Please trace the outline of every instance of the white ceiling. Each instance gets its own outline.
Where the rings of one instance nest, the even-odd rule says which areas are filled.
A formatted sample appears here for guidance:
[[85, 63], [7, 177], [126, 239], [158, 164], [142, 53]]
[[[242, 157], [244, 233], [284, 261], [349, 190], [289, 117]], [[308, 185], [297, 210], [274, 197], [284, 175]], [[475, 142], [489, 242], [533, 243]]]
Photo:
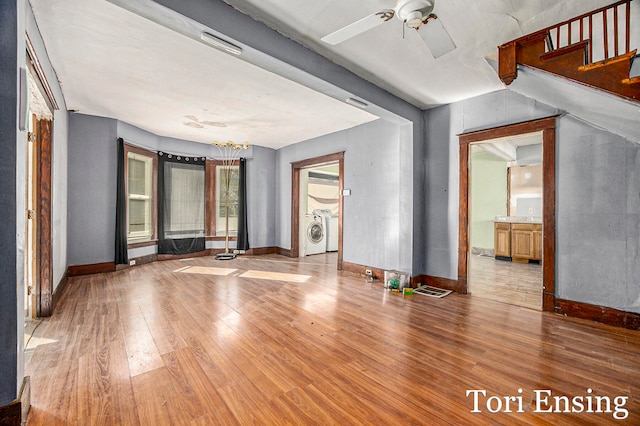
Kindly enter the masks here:
[[326, 0], [313, 2], [278, 0], [224, 0], [229, 4], [328, 58], [375, 84], [423, 109], [457, 101], [504, 88], [492, 67], [487, 64], [485, 57], [497, 55], [498, 45], [613, 2], [609, 0], [439, 0], [435, 2], [434, 11], [447, 29], [457, 46], [454, 51], [435, 60], [418, 35], [412, 32], [406, 32], [403, 39], [403, 23], [395, 18], [375, 28], [336, 46], [330, 46], [320, 41], [321, 37], [380, 10], [394, 8], [395, 0]]
[[166, 28], [103, 0], [30, 0], [49, 55], [62, 87], [68, 109], [87, 114], [119, 119], [159, 135], [206, 143], [229, 140], [276, 148], [352, 127], [377, 119], [374, 115], [322, 94]]
[[[83, 113], [119, 119], [160, 135], [208, 143], [214, 140], [244, 142], [275, 148], [359, 125], [374, 120], [376, 116], [310, 89], [150, 21], [104, 0], [30, 0], [38, 26], [43, 36], [48, 53], [62, 86], [68, 108]], [[226, 0], [229, 4], [393, 94], [423, 109], [498, 90], [504, 87], [484, 57], [495, 55], [498, 45], [525, 34], [608, 4], [610, 0], [438, 0], [434, 9], [458, 47], [452, 52], [435, 61], [418, 35], [408, 32], [403, 40], [402, 22], [394, 19], [335, 47], [320, 42], [320, 37], [379, 10], [393, 8], [394, 0], [319, 0], [315, 1], [273, 0]]]

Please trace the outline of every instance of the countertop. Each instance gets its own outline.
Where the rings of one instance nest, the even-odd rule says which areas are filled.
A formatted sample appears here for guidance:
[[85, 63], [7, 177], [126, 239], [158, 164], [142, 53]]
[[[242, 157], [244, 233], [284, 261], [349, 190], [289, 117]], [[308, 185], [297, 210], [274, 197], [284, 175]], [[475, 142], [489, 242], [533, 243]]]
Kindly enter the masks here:
[[494, 222], [520, 223], [525, 223], [542, 224], [542, 217], [522, 216], [495, 216]]

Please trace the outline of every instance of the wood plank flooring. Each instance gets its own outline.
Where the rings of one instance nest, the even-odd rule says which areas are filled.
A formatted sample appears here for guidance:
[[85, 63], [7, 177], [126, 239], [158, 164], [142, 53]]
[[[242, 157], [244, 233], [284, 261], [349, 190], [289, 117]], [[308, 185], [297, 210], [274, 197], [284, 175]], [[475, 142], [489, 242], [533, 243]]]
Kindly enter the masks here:
[[496, 301], [538, 310], [542, 309], [543, 276], [541, 264], [513, 262], [493, 259], [493, 257], [469, 255], [469, 290], [472, 295]]
[[[640, 333], [513, 306], [475, 297], [453, 294], [438, 300], [421, 295], [405, 296], [385, 291], [381, 282], [368, 283], [364, 278], [336, 271], [333, 257], [320, 255], [300, 260], [270, 255], [216, 261], [213, 257], [158, 262], [111, 273], [71, 278], [53, 317], [44, 321], [36, 330], [26, 368], [32, 384], [30, 425], [339, 425], [564, 424], [640, 424]], [[536, 390], [549, 390], [553, 396], [582, 397], [585, 402], [596, 395], [613, 402], [617, 396], [627, 397], [616, 415], [628, 414], [624, 420], [614, 419], [615, 404], [607, 412], [555, 413], [535, 412], [553, 408], [553, 397], [536, 405]], [[256, 278], [247, 271], [277, 273], [268, 279]], [[469, 390], [478, 390], [478, 413]], [[512, 397], [508, 413], [505, 398]]]

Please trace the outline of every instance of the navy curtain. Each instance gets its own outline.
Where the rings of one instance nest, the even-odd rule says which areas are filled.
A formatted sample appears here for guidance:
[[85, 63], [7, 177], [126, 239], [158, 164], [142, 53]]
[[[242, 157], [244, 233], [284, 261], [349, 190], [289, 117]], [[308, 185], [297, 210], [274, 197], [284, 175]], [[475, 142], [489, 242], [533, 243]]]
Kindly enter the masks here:
[[245, 251], [249, 249], [249, 244], [247, 224], [247, 208], [246, 185], [246, 158], [239, 158], [239, 171], [238, 194], [238, 223], [237, 236], [236, 249]]
[[184, 254], [205, 251], [205, 157], [187, 157], [159, 152], [158, 162], [158, 254]]
[[126, 161], [124, 151], [124, 142], [122, 138], [117, 138], [117, 188], [116, 211], [116, 224], [115, 247], [115, 264], [128, 264], [127, 226], [126, 215], [126, 204], [125, 167]]

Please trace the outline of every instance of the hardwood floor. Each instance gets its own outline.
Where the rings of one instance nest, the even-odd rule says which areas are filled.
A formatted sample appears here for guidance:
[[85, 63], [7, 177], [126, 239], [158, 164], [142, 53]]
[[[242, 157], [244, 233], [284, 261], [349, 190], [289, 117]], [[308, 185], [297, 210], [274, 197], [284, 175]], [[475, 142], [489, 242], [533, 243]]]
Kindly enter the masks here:
[[[420, 295], [406, 296], [385, 291], [381, 282], [368, 283], [363, 277], [336, 272], [331, 257], [316, 256], [300, 260], [270, 255], [257, 257], [243, 256], [231, 261], [216, 261], [213, 257], [151, 263], [116, 272], [71, 278], [54, 315], [36, 329], [27, 370], [32, 382], [30, 425], [198, 425], [365, 424], [369, 425], [532, 424], [640, 424], [640, 333], [453, 293], [439, 300]], [[582, 397], [582, 413], [541, 413], [554, 406], [553, 396]], [[587, 412], [587, 400], [593, 402], [596, 395], [613, 403], [616, 397], [629, 397], [605, 412]], [[536, 391], [550, 390], [552, 396], [536, 405]], [[479, 412], [474, 412], [473, 391], [477, 390]], [[507, 413], [505, 397], [512, 397]]]
[[499, 260], [487, 256], [469, 255], [469, 290], [472, 295], [496, 301], [538, 310], [542, 310], [542, 287], [543, 277], [541, 264], [529, 263], [522, 263]]

